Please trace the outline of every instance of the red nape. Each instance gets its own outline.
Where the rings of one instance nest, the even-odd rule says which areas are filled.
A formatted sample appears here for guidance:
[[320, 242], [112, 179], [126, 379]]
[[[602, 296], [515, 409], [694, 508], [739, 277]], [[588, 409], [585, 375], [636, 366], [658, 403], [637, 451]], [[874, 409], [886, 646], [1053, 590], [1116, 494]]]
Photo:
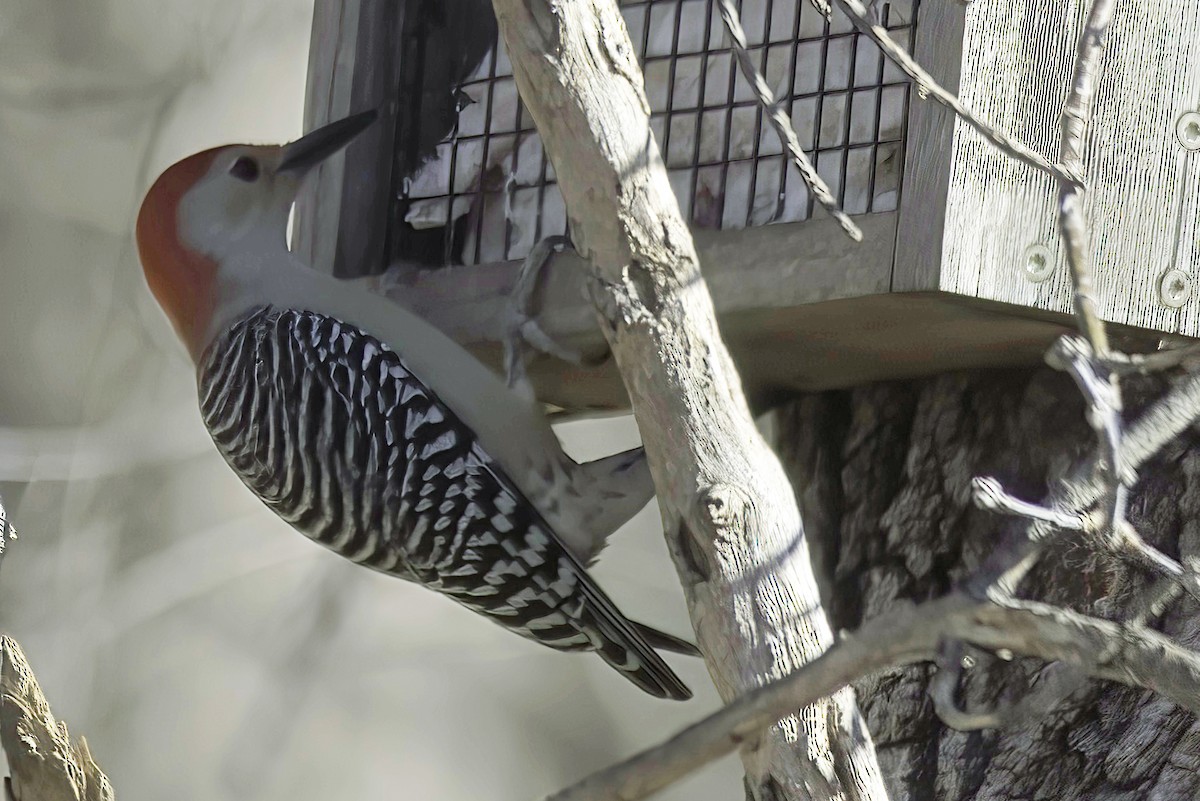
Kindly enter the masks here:
[[217, 154], [224, 148], [217, 147], [192, 155], [172, 165], [153, 184], [142, 203], [136, 223], [136, 238], [139, 255], [149, 287], [194, 358], [200, 357], [199, 348], [214, 307], [214, 284], [217, 267], [215, 260], [187, 248], [180, 240], [178, 210], [182, 197], [208, 170]]

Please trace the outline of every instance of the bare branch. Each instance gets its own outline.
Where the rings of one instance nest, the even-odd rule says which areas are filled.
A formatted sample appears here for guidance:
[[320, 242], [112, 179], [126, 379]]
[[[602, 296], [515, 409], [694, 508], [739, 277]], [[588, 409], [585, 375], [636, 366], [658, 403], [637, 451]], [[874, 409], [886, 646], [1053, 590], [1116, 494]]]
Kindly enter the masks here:
[[845, 233], [854, 241], [859, 242], [863, 237], [862, 231], [839, 206], [830, 189], [801, 148], [798, 137], [788, 115], [777, 101], [765, 79], [752, 62], [738, 12], [733, 0], [718, 0], [720, 13], [731, 40], [740, 70], [752, 89], [758, 101], [813, 196], [840, 225]]
[[1109, 349], [1107, 334], [1098, 312], [1095, 298], [1089, 236], [1083, 212], [1085, 135], [1091, 120], [1105, 36], [1112, 17], [1112, 0], [1093, 0], [1085, 25], [1078, 42], [1072, 84], [1063, 109], [1060, 160], [1068, 174], [1058, 176], [1060, 183], [1059, 207], [1060, 225], [1075, 292], [1075, 307], [1081, 331], [1088, 339], [1095, 354], [1102, 359], [1107, 356]]
[[[1137, 626], [1119, 624], [1044, 605], [1001, 606], [956, 593], [919, 606], [904, 608], [879, 616], [815, 660], [785, 678], [755, 690], [657, 746], [592, 775], [547, 799], [551, 801], [638, 801], [752, 739], [765, 726], [796, 705], [811, 703], [872, 672], [934, 658], [941, 640], [952, 639], [1077, 666], [1090, 675], [1156, 690], [1193, 712], [1200, 712], [1200, 655], [1182, 648], [1156, 632]], [[1071, 685], [1056, 682], [1051, 692], [1060, 693]]]
[[1150, 620], [1164, 613], [1167, 607], [1179, 597], [1183, 590], [1183, 584], [1170, 577], [1165, 577], [1157, 580], [1147, 589], [1140, 594], [1131, 605], [1133, 612], [1127, 622], [1131, 625], [1147, 625]]
[[1167, 348], [1152, 353], [1142, 354], [1125, 354], [1114, 351], [1110, 351], [1105, 361], [1109, 369], [1120, 376], [1135, 374], [1149, 374], [1181, 367], [1192, 369], [1200, 367], [1200, 342], [1184, 346]]
[[937, 83], [935, 79], [916, 62], [908, 52], [891, 38], [886, 28], [872, 20], [867, 7], [859, 0], [834, 0], [859, 30], [873, 40], [883, 53], [897, 65], [917, 85], [919, 97], [930, 97], [951, 110], [999, 150], [1029, 166], [1046, 173], [1062, 181], [1074, 181], [1073, 174], [1061, 165], [1053, 164], [1027, 146], [1011, 138], [1007, 133], [980, 119], [953, 94]]
[[[713, 303], [702, 276], [692, 237], [681, 213], [650, 127], [650, 110], [635, 49], [615, 0], [574, 3], [492, 0], [520, 94], [537, 126], [561, 187], [575, 248], [589, 262], [592, 297], [641, 430], [669, 545], [687, 599], [698, 642], [719, 693], [728, 700], [818, 657], [835, 641], [820, 601], [794, 492], [783, 469], [757, 429], [747, 407], [737, 371], [719, 334]], [[783, 800], [802, 799], [827, 782], [853, 801], [874, 801], [887, 797], [874, 751], [849, 687], [805, 710], [789, 709], [755, 734], [755, 746], [743, 758], [754, 787], [777, 783]]]
[[1083, 519], [1079, 515], [1039, 506], [1016, 498], [1005, 491], [998, 481], [990, 477], [977, 477], [972, 481], [973, 499], [976, 505], [983, 509], [1005, 513], [1048, 524], [1057, 528], [1067, 530], [1082, 530], [1085, 526]]
[[[1121, 387], [1117, 378], [1092, 348], [1088, 341], [1076, 336], [1064, 336], [1059, 338], [1047, 353], [1046, 360], [1052, 367], [1065, 371], [1071, 376], [1087, 403], [1086, 418], [1097, 435], [1098, 457], [1093, 464], [1100, 474], [1098, 479], [1103, 486], [1106, 503], [1104, 518], [1096, 528], [1112, 530], [1112, 541], [1119, 539], [1116, 532], [1124, 528], [1129, 486], [1136, 480], [1136, 475], [1122, 472], [1121, 453], [1123, 430]], [[1124, 537], [1123, 543], [1129, 543], [1128, 537]]]
[[[1129, 426], [1124, 435], [1121, 448], [1122, 471], [1134, 473], [1168, 443], [1184, 432], [1200, 415], [1200, 375], [1190, 374], [1180, 379], [1171, 390]], [[998, 548], [979, 571], [968, 582], [969, 591], [981, 595], [1008, 595], [1032, 567], [1042, 549], [1062, 529], [1038, 519], [1027, 528], [1022, 538]], [[1080, 514], [1098, 502], [1106, 489], [1094, 469], [1094, 456], [1076, 466], [1069, 477], [1052, 488], [1043, 506], [1058, 514]]]
[[1162, 398], [1156, 402], [1131, 425], [1126, 432], [1122, 445], [1122, 454], [1126, 470], [1135, 471], [1167, 444], [1178, 437], [1200, 417], [1200, 374], [1189, 374], [1178, 383]]
[[111, 785], [92, 757], [84, 738], [72, 745], [66, 725], [56, 721], [24, 655], [17, 643], [9, 637], [3, 635], [0, 639], [0, 740], [8, 756], [12, 774], [10, 791], [15, 801], [112, 801], [115, 796]]

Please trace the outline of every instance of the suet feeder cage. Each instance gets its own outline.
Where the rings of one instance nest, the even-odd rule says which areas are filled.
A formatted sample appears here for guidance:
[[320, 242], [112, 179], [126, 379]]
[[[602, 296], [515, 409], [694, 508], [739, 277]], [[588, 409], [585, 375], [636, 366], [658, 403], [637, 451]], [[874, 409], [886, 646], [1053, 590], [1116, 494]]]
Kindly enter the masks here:
[[[790, 116], [803, 147], [866, 237], [855, 244], [814, 203], [738, 71], [714, 0], [622, 0], [620, 6], [643, 64], [653, 128], [682, 210], [691, 223], [727, 341], [752, 394], [822, 389], [966, 368], [1036, 364], [1052, 339], [1070, 328], [1071, 288], [1056, 229], [1057, 188], [1052, 178], [1001, 154], [944, 108], [919, 98], [904, 76], [839, 11], [827, 20], [806, 0], [741, 0], [741, 14], [754, 60]], [[305, 123], [310, 128], [368, 106], [381, 109], [381, 123], [322, 171], [297, 211], [295, 246], [319, 267], [374, 283], [492, 363], [499, 366], [507, 297], [523, 258], [541, 237], [567, 232], [566, 211], [533, 122], [523, 107], [487, 0], [316, 0]], [[1187, 0], [1167, 15], [1156, 4], [1137, 0], [1117, 5], [1087, 147], [1088, 202], [1101, 312], [1121, 334], [1151, 344], [1164, 335], [1196, 336], [1200, 331], [1195, 276], [1200, 244], [1200, 0]], [[970, 3], [896, 1], [875, 3], [880, 22], [933, 76], [985, 119], [1054, 161], [1058, 153], [1059, 121], [1083, 14], [1078, 2]], [[614, 366], [576, 367], [545, 356], [530, 365], [541, 398], [567, 410], [618, 409], [627, 403]], [[551, 271], [542, 316], [552, 334], [585, 349], [602, 345], [574, 257], [560, 257]]]

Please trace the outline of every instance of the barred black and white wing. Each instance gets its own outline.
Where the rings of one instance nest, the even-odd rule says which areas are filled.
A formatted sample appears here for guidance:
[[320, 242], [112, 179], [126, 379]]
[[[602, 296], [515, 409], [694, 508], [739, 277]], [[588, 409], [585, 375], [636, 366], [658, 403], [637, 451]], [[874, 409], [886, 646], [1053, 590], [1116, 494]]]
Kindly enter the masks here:
[[396, 352], [359, 329], [315, 313], [261, 308], [241, 319], [213, 343], [201, 363], [199, 382], [202, 416], [219, 450], [248, 487], [280, 516], [304, 534], [356, 563], [424, 584], [525, 637], [562, 651], [598, 651], [602, 658], [651, 695], [683, 700], [691, 693], [649, 645], [641, 627], [625, 618], [476, 439], [470, 429], [406, 368]]

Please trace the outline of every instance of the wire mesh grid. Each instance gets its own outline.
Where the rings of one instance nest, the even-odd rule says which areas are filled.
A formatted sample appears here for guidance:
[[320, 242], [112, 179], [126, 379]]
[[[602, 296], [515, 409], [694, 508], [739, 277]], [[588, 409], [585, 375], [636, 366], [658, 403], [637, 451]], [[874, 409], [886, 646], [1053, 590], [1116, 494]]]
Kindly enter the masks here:
[[[815, 204], [739, 72], [714, 0], [625, 0], [620, 4], [633, 41], [639, 47], [652, 114], [651, 123], [683, 212], [697, 228], [731, 229], [809, 219]], [[741, 13], [751, 53], [779, 102], [786, 104], [802, 145], [846, 211], [855, 214], [895, 210], [900, 189], [908, 87], [903, 75], [838, 11], [828, 21], [805, 0], [742, 0]], [[417, 230], [441, 229], [442, 264], [489, 263], [523, 258], [542, 236], [567, 233], [566, 210], [532, 119], [520, 102], [510, 64], [501, 44], [495, 46], [458, 90], [458, 123], [430, 160], [403, 181], [397, 192], [399, 224]], [[900, 44], [911, 48], [917, 0], [897, 0], [877, 5], [882, 22]]]

